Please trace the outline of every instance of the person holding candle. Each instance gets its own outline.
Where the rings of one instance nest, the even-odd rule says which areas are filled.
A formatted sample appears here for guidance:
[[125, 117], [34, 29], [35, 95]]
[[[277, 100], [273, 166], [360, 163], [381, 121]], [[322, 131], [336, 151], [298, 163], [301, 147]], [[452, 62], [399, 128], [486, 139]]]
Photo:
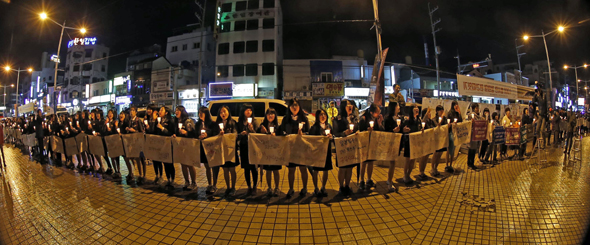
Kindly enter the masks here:
[[[336, 137], [346, 137], [352, 134], [357, 132], [359, 128], [358, 125], [359, 120], [357, 116], [354, 115], [354, 110], [356, 106], [355, 102], [352, 100], [345, 100], [341, 101], [339, 114], [333, 122], [333, 132], [332, 134]], [[352, 167], [359, 167], [359, 163], [347, 166], [339, 167], [338, 175], [339, 185], [340, 185], [339, 192], [340, 195], [347, 196], [352, 193], [352, 189], [350, 188], [350, 184], [352, 176]], [[336, 163], [338, 166], [338, 161]]]
[[454, 135], [452, 132], [452, 127], [458, 123], [463, 122], [463, 119], [461, 115], [460, 108], [456, 100], [451, 103], [451, 108], [447, 114], [447, 121], [450, 125], [448, 130], [449, 134], [449, 142], [447, 154], [446, 164], [445, 171], [452, 173], [455, 171], [452, 166], [455, 155]]
[[[130, 113], [130, 117], [129, 124], [125, 131], [128, 133], [140, 133], [144, 132], [145, 125], [142, 119], [137, 116], [137, 107], [133, 106], [129, 109]], [[140, 157], [135, 158], [129, 158], [130, 161], [135, 164], [138, 170], [138, 178], [137, 183], [140, 185], [144, 183], [146, 175], [147, 169], [147, 165], [145, 159]]]
[[[491, 136], [492, 141], [491, 141], [489, 146], [488, 147], [487, 152], [485, 156], [484, 162], [488, 163], [497, 164], [497, 146], [495, 142], [494, 135], [494, 131], [495, 127], [500, 126], [499, 115], [496, 111], [492, 115], [491, 123], [490, 127], [492, 138]], [[490, 157], [492, 157], [492, 161], [491, 162], [489, 161]]]
[[[32, 123], [34, 125], [35, 129], [35, 138], [37, 139], [38, 145], [38, 157], [40, 161], [41, 165], [46, 164], [46, 159], [43, 153], [44, 149], [44, 141], [43, 139], [45, 135], [44, 132], [43, 122], [44, 116], [42, 110], [38, 109], [35, 118]], [[2, 157], [5, 163], [5, 161], [4, 154], [1, 145], [3, 141], [4, 140], [0, 141], [0, 149], [2, 152]]]
[[[279, 131], [280, 135], [298, 134], [300, 135], [308, 133], [310, 126], [307, 117], [305, 113], [300, 107], [299, 100], [295, 98], [288, 100], [288, 105], [289, 109], [286, 114], [282, 121]], [[288, 168], [289, 191], [287, 193], [286, 197], [291, 198], [294, 193], [294, 184], [296, 168], [299, 168], [303, 184], [302, 188], [300, 192], [300, 196], [305, 196], [307, 193], [308, 173], [307, 167], [303, 165], [293, 163], [289, 163]]]
[[[501, 126], [505, 127], [503, 128], [508, 128], [513, 126], [513, 123], [514, 121], [511, 115], [511, 111], [509, 107], [506, 107], [505, 110], [505, 115], [502, 119]], [[501, 156], [505, 159], [507, 159], [507, 149], [508, 149], [506, 144], [502, 144], [501, 147]]]
[[[165, 106], [161, 106], [158, 115], [157, 124], [155, 130], [155, 135], [166, 136], [172, 136], [176, 129], [171, 117], [171, 111]], [[170, 189], [174, 189], [175, 172], [175, 168], [173, 163], [163, 162], [165, 173], [166, 173], [167, 181], [166, 187]]]
[[[280, 180], [280, 175], [279, 171], [283, 167], [279, 165], [263, 165], [263, 168], [266, 172], [266, 178], [268, 187], [267, 194], [268, 197], [275, 196], [275, 197], [279, 196], [280, 192], [279, 186]], [[276, 135], [276, 132], [279, 128], [278, 120], [276, 110], [273, 108], [268, 108], [265, 114], [265, 118], [259, 128], [257, 133]], [[273, 192], [272, 185], [272, 177], [274, 174], [274, 179], [275, 187]]]
[[[159, 124], [158, 120], [159, 116], [158, 117], [159, 112], [156, 106], [155, 105], [151, 105], [147, 107], [151, 109], [145, 111], [152, 111], [152, 113], [148, 116], [146, 113], [146, 120], [144, 120], [145, 128], [145, 133], [148, 134], [152, 134], [157, 135], [156, 130], [158, 124]], [[163, 166], [162, 162], [158, 161], [153, 161], [153, 165], [154, 171], [156, 176], [154, 182], [155, 184], [159, 184], [162, 179], [162, 175], [164, 174]], [[160, 120], [161, 122], [161, 117]]]
[[[438, 124], [433, 120], [431, 118], [431, 112], [430, 108], [424, 108], [422, 111], [422, 132], [427, 129], [435, 128]], [[419, 166], [419, 170], [420, 174], [418, 176], [421, 180], [425, 180], [429, 177], [425, 174], [425, 170], [430, 154], [428, 154], [418, 159]]]
[[[390, 102], [388, 108], [388, 113], [384, 122], [384, 131], [388, 132], [401, 133], [401, 128], [400, 128], [403, 117], [399, 117], [400, 108], [397, 102]], [[386, 185], [387, 183], [387, 188], [389, 192], [394, 192], [397, 190], [393, 183], [393, 177], [395, 170], [395, 161], [390, 161], [387, 180]], [[400, 150], [398, 149], [398, 155]]]
[[[189, 116], [184, 106], [177, 106], [175, 110], [175, 129], [174, 133], [171, 137], [196, 138], [195, 127], [195, 123]], [[196, 178], [196, 170], [194, 166], [181, 164], [182, 171], [185, 182], [184, 188], [182, 189], [186, 191], [191, 189], [195, 190], [197, 189]]]
[[[484, 163], [484, 160], [485, 154], [487, 151], [487, 147], [489, 146], [489, 142], [486, 136], [486, 139], [482, 141], [480, 150], [479, 151], [478, 155], [480, 162]], [[480, 120], [486, 120], [486, 123], [489, 123], [491, 119], [490, 112], [488, 108], [484, 108], [483, 114], [483, 118]]]
[[[79, 128], [79, 123], [78, 123], [81, 117], [81, 112], [78, 111], [78, 112], [73, 115], [70, 122], [70, 126], [71, 126], [69, 130], [70, 134], [69, 138], [74, 138], [79, 134], [82, 132], [80, 126]], [[76, 150], [75, 154], [78, 163], [78, 167], [83, 164], [83, 162], [81, 154]], [[73, 169], [77, 167], [72, 164], [72, 169]]]
[[[106, 122], [103, 117], [104, 117], [103, 111], [98, 109], [95, 109], [94, 114], [94, 119], [91, 123], [90, 125], [94, 135], [102, 137], [102, 136], [109, 135], [110, 133], [106, 125]], [[95, 155], [99, 168], [98, 173], [104, 173], [104, 169], [102, 165], [101, 156], [97, 155]], [[107, 163], [108, 169], [111, 170], [106, 173], [107, 174], [111, 174], [112, 172], [112, 166], [109, 158], [105, 156], [104, 155], [104, 159]], [[103, 138], [103, 144], [105, 155], [107, 151], [106, 145]]]
[[[80, 125], [83, 131], [86, 135], [92, 135], [91, 122], [92, 118], [92, 114], [88, 110], [84, 110], [82, 114], [82, 121], [79, 123], [82, 125]], [[82, 166], [81, 171], [83, 171], [87, 173], [90, 173], [97, 164], [97, 160], [93, 157], [95, 156], [91, 154], [89, 149], [85, 152], [84, 152], [88, 160], [85, 166]]]
[[[215, 136], [217, 130], [219, 126], [212, 121], [210, 112], [207, 107], [201, 107], [199, 110], [199, 120], [196, 125], [196, 134], [198, 134], [198, 139], [202, 140], [209, 137]], [[218, 179], [219, 167], [210, 168], [208, 162], [202, 143], [200, 147], [201, 151], [200, 155], [201, 161], [205, 167], [206, 175], [208, 183], [208, 186], [206, 190], [206, 194], [210, 195], [214, 194], [217, 190], [216, 184]]]
[[[332, 127], [328, 121], [328, 115], [324, 108], [316, 111], [315, 115], [316, 117], [314, 125], [309, 129], [309, 135], [315, 135], [324, 136], [330, 138], [330, 143], [328, 144], [328, 148], [325, 165], [324, 167], [313, 167], [312, 178], [313, 183], [315, 188], [314, 191], [314, 195], [317, 197], [327, 197], [326, 186], [329, 174], [329, 171], [333, 170], [332, 157]], [[318, 172], [323, 172], [322, 179], [322, 184], [321, 191], [318, 187]]]
[[404, 121], [401, 126], [403, 134], [401, 144], [404, 150], [405, 163], [404, 168], [404, 175], [403, 179], [405, 184], [411, 184], [413, 181], [410, 176], [411, 173], [414, 168], [415, 159], [410, 159], [410, 150], [409, 134], [422, 130], [422, 122], [420, 118], [420, 111], [417, 105], [414, 105], [413, 112], [412, 116], [408, 120]]
[[[384, 131], [383, 122], [383, 118], [380, 108], [374, 104], [371, 104], [365, 112], [361, 118], [359, 122], [359, 131]], [[372, 160], [368, 160], [362, 163], [361, 162], [360, 175], [360, 183], [359, 188], [362, 190], [369, 189], [375, 186], [372, 177], [374, 161]], [[365, 171], [367, 174], [367, 181], [365, 185]]]
[[[237, 133], [237, 128], [236, 121], [232, 117], [228, 106], [222, 106], [218, 112], [218, 116], [215, 123], [217, 124], [219, 134], [222, 135], [225, 133]], [[235, 168], [239, 162], [239, 158], [236, 150], [236, 156], [234, 162], [226, 161], [222, 167], [224, 172], [224, 176], [226, 187], [225, 196], [228, 197], [233, 196], [235, 193], [236, 176], [237, 176]], [[236, 143], [236, 149], [237, 147], [237, 141]]]
[[[480, 146], [481, 142], [482, 141], [471, 141], [469, 144], [468, 157], [467, 162], [468, 168], [474, 170], [478, 170], [475, 166], [475, 156]], [[472, 121], [472, 122], [476, 120], [480, 120], [483, 118], [479, 116], [479, 104], [477, 103], [472, 103], [471, 106], [472, 112], [467, 119]]]
[[253, 108], [251, 104], [243, 104], [241, 110], [240, 115], [237, 124], [237, 129], [238, 135], [237, 140], [239, 145], [240, 163], [241, 167], [244, 169], [244, 173], [246, 181], [248, 188], [247, 196], [256, 194], [257, 188], [258, 176], [258, 172], [255, 165], [251, 165], [249, 161], [248, 142], [248, 133], [255, 133], [258, 128], [258, 123], [254, 117]]
[[[523, 113], [520, 127], [528, 128], [528, 125], [532, 125], [533, 121], [529, 114], [529, 109], [528, 107], [523, 109]], [[526, 154], [527, 142], [533, 139], [533, 136], [527, 134], [527, 141], [524, 142], [521, 146], [519, 152], [519, 160], [524, 160], [524, 158]]]
[[[130, 120], [128, 115], [125, 111], [121, 111], [119, 114], [119, 120], [115, 122], [116, 131], [119, 135], [124, 134], [129, 134], [128, 129], [130, 124]], [[125, 163], [128, 170], [128, 174], [126, 178], [128, 183], [135, 180], [134, 174], [133, 171], [133, 164], [131, 160], [124, 155], [123, 158]], [[119, 160], [119, 158], [116, 159]]]
[[[116, 112], [112, 109], [111, 109], [107, 111], [107, 117], [105, 121], [106, 126], [106, 130], [102, 136], [105, 136], [114, 135], [118, 134], [116, 124], [116, 120], [115, 116]], [[120, 171], [120, 164], [119, 157], [109, 157], [113, 166], [114, 170], [109, 166], [109, 169], [107, 170], [107, 174], [109, 174], [113, 173], [113, 177], [118, 179], [122, 177]], [[104, 137], [103, 140], [105, 147], [105, 152], [108, 156], [108, 149], [106, 146], [106, 142], [104, 142]]]

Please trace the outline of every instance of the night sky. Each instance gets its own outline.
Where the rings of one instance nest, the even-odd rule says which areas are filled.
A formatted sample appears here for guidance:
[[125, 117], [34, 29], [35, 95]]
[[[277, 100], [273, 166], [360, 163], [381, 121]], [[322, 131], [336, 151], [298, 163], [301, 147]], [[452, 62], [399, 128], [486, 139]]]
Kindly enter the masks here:
[[[194, 12], [198, 9], [192, 0], [34, 0], [0, 0], [0, 64], [10, 64], [23, 67], [39, 65], [41, 53], [45, 51], [55, 54], [59, 37], [60, 27], [50, 22], [41, 22], [37, 14], [43, 9], [58, 22], [68, 21], [66, 25], [74, 27], [85, 26], [89, 31], [89, 36], [96, 36], [99, 42], [111, 47], [111, 56], [154, 44], [165, 46], [167, 37], [173, 34], [173, 29], [197, 22]], [[578, 0], [554, 1], [547, 0], [531, 1], [498, 0], [490, 1], [439, 0], [430, 2], [432, 6], [439, 6], [434, 18], [442, 20], [439, 26], [442, 30], [437, 33], [438, 44], [441, 48], [441, 70], [455, 73], [457, 62], [455, 58], [458, 49], [462, 63], [482, 60], [490, 54], [495, 63], [517, 62], [514, 40], [526, 33], [532, 35], [540, 34], [543, 28], [547, 33], [563, 23], [567, 28], [564, 34], [554, 34], [547, 37], [550, 57], [556, 67], [590, 62], [590, 41], [585, 34], [590, 28], [590, 21], [577, 23], [590, 18], [590, 2]], [[312, 23], [343, 20], [372, 20], [373, 16], [371, 0], [281, 0], [284, 18], [284, 36], [285, 58], [329, 58], [333, 55], [357, 55], [357, 50], [363, 50], [365, 58], [372, 64], [376, 51], [375, 31], [370, 29], [372, 22], [344, 23]], [[425, 65], [423, 38], [426, 38], [431, 59], [430, 63], [434, 68], [434, 55], [427, 0], [380, 0], [379, 11], [383, 29], [382, 39], [384, 48], [391, 48], [386, 61], [404, 63], [406, 56], [411, 56], [414, 64]], [[530, 39], [522, 50], [527, 53], [522, 60], [523, 64], [546, 59], [542, 39]], [[109, 75], [123, 71], [126, 54], [110, 59]], [[213, 24], [214, 0], [208, 0], [208, 23]], [[580, 79], [590, 79], [590, 73], [580, 72]], [[62, 49], [62, 58], [69, 36], [65, 34]], [[79, 34], [71, 30], [67, 33], [73, 38]], [[5, 83], [8, 78], [3, 73], [0, 82]]]

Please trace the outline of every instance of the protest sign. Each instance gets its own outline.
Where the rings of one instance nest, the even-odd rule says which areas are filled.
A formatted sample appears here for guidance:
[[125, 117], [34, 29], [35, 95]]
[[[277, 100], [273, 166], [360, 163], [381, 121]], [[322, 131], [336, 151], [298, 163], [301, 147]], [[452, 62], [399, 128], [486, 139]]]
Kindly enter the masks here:
[[71, 156], [77, 154], [78, 154], [78, 150], [76, 140], [75, 138], [68, 138], [64, 140], [65, 146], [65, 151], [67, 156]]
[[55, 136], [51, 136], [51, 140], [52, 150], [53, 151], [57, 153], [65, 153], [64, 151], [63, 144], [63, 140], [59, 137]]
[[495, 144], [504, 144], [505, 142], [505, 131], [504, 127], [500, 126], [496, 126], [494, 129], [493, 134]]
[[[123, 144], [125, 151], [125, 156], [129, 158], [136, 158], [140, 157], [140, 153], [143, 151], [145, 142], [144, 134], [142, 133], [134, 133], [130, 134], [123, 134], [122, 137]], [[200, 153], [200, 149], [198, 152]]]
[[88, 146], [87, 135], [83, 133], [79, 133], [75, 138], [77, 145], [78, 152], [81, 153], [85, 151], [88, 151]]
[[366, 161], [368, 153], [369, 137], [369, 132], [360, 132], [346, 137], [336, 138], [335, 142], [337, 154], [337, 159], [338, 167], [342, 167], [351, 165], [359, 163]]
[[172, 158], [171, 139], [170, 137], [151, 135], [147, 134], [145, 138], [144, 151], [145, 157], [154, 161], [158, 161], [168, 163], [172, 163]]
[[290, 148], [290, 158], [289, 162], [302, 165], [321, 168], [325, 167], [326, 158], [328, 151], [329, 138], [324, 136], [295, 135], [288, 135]]
[[255, 165], [288, 165], [290, 156], [289, 138], [285, 137], [280, 137], [264, 134], [248, 134], [248, 150], [249, 160], [250, 164]]
[[410, 159], [416, 159], [420, 157], [425, 156], [432, 153], [437, 150], [434, 143], [431, 142], [435, 135], [435, 129], [424, 130], [424, 132], [420, 131], [418, 132], [410, 133], [409, 137], [410, 143]]
[[437, 150], [448, 147], [449, 141], [448, 137], [449, 137], [448, 125], [445, 125], [434, 128], [434, 137], [435, 142], [434, 143], [436, 147], [435, 147]]
[[102, 137], [90, 135], [88, 135], [88, 144], [90, 152], [95, 155], [106, 157], [105, 149], [104, 148]]
[[473, 123], [473, 125], [472, 136], [471, 141], [482, 141], [486, 140], [486, 137], [488, 125], [486, 121], [487, 120], [475, 120], [471, 122]]
[[400, 133], [383, 132], [379, 131], [372, 131], [370, 136], [367, 160], [372, 160], [393, 161], [397, 159], [399, 155], [399, 151], [402, 134]]
[[519, 128], [514, 127], [510, 127], [505, 129], [505, 137], [506, 145], [520, 145], [520, 133]]
[[237, 133], [234, 133], [230, 134], [225, 134], [223, 135], [224, 141], [224, 162], [236, 162], [236, 145]]
[[109, 157], [113, 158], [115, 157], [119, 157], [125, 154], [122, 141], [120, 136], [119, 134], [115, 134], [113, 135], [105, 136], [104, 138], [108, 153]]
[[471, 136], [472, 122], [470, 121], [466, 121], [468, 122], [464, 122], [458, 123], [452, 126], [452, 131], [454, 135], [454, 142], [455, 146], [459, 146], [470, 142]]
[[235, 141], [238, 134], [225, 134], [222, 136], [216, 136], [208, 138], [202, 140], [203, 147], [210, 167], [221, 166], [227, 161], [231, 162], [235, 162]]
[[174, 162], [190, 166], [200, 167], [200, 141], [197, 139], [176, 137], [172, 139], [172, 146], [173, 150]]

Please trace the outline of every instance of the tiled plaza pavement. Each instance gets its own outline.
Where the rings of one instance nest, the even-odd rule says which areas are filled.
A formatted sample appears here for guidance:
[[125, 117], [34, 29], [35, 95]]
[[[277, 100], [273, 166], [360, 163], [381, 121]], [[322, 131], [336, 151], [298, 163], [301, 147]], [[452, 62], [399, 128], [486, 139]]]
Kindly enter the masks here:
[[[256, 243], [357, 244], [453, 244], [457, 243], [488, 244], [526, 243], [543, 244], [582, 244], [588, 226], [590, 191], [588, 157], [581, 163], [565, 162], [560, 149], [552, 149], [548, 163], [539, 164], [532, 160], [520, 161], [506, 161], [494, 167], [485, 166], [479, 171], [459, 171], [452, 175], [444, 173], [443, 177], [420, 182], [408, 187], [398, 183], [399, 193], [387, 194], [385, 190], [386, 168], [376, 167], [374, 177], [378, 181], [376, 189], [368, 193], [357, 193], [347, 200], [336, 196], [337, 184], [336, 168], [330, 175], [327, 198], [317, 199], [309, 194], [304, 198], [283, 199], [288, 186], [285, 168], [281, 172], [282, 196], [269, 199], [263, 196], [267, 184], [259, 185], [259, 193], [253, 198], [243, 199], [246, 186], [242, 170], [238, 171], [238, 191], [236, 199], [228, 201], [220, 197], [226, 188], [221, 174], [218, 195], [207, 200], [204, 191], [206, 181], [203, 169], [198, 169], [199, 193], [181, 191], [183, 179], [177, 164], [176, 192], [170, 193], [152, 184], [140, 186], [94, 177], [63, 168], [44, 166], [31, 161], [17, 149], [4, 147], [9, 166], [1, 178], [0, 244], [234, 244]], [[456, 166], [466, 170], [466, 154], [461, 154]], [[153, 168], [148, 166], [148, 179], [153, 181]], [[584, 142], [585, 153], [590, 145], [589, 136]], [[395, 178], [402, 178], [402, 170], [397, 168]], [[308, 189], [313, 191], [311, 177]], [[122, 165], [124, 177], [127, 170]], [[301, 189], [299, 180], [296, 189]]]

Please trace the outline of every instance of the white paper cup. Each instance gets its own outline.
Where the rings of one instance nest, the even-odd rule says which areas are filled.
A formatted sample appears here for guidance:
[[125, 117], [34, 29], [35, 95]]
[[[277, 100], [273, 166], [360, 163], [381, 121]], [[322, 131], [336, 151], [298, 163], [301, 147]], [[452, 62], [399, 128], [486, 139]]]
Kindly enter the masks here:
[[161, 117], [158, 117], [157, 120], [159, 124], [161, 121]]
[[183, 124], [181, 123], [179, 123], [178, 126], [179, 129], [182, 129]]
[[203, 129], [202, 131], [201, 129], [201, 134], [205, 134], [206, 132], [207, 131]]
[[352, 132], [354, 129], [354, 124], [349, 124], [349, 128]]
[[374, 121], [370, 121], [369, 124], [372, 129], [374, 125]]
[[272, 126], [268, 128], [270, 129], [269, 130], [271, 134], [274, 133], [274, 127]]
[[302, 129], [304, 124], [303, 123], [299, 123], [299, 129]]
[[329, 135], [330, 133], [330, 129], [326, 129], [325, 132], [326, 135]]
[[223, 123], [219, 123], [219, 127], [221, 131], [222, 130], [223, 132], [224, 128], [224, 124]]
[[250, 124], [252, 123], [252, 118], [247, 118], [247, 123]]

